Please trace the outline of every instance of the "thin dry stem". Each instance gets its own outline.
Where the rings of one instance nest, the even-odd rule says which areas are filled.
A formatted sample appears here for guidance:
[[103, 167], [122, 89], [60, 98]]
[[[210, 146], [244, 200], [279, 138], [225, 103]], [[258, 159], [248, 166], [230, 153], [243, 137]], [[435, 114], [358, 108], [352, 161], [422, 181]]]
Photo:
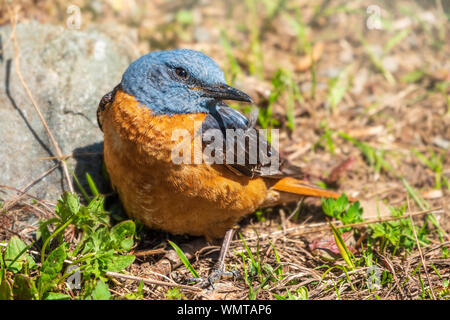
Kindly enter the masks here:
[[[50, 130], [44, 117], [43, 116], [41, 111], [28, 86], [24, 80], [20, 67], [20, 55], [17, 37], [16, 32], [16, 24], [15, 15], [13, 11], [7, 3], [7, 5], [9, 14], [12, 27], [12, 37], [14, 45], [14, 55], [15, 69], [18, 77], [39, 117], [42, 123], [50, 138], [58, 156], [58, 157], [62, 158], [62, 153], [53, 135]], [[61, 161], [69, 189], [72, 192], [74, 192], [72, 181], [68, 170], [67, 165], [62, 159]]]
[[422, 263], [422, 264], [427, 280], [433, 299], [436, 300], [436, 296], [433, 289], [430, 279], [427, 269], [426, 263], [424, 257], [422, 253], [421, 247], [417, 236], [417, 232], [416, 232], [414, 220], [413, 220], [410, 208], [410, 200], [408, 195], [407, 197], [407, 201], [409, 214], [409, 218], [412, 225], [412, 229], [415, 239], [416, 243], [419, 253]]

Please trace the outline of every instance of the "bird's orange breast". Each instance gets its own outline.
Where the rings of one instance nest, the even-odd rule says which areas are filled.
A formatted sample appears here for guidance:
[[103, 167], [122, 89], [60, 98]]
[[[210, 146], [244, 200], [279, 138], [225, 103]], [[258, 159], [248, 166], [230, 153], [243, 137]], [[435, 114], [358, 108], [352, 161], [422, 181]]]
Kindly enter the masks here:
[[154, 115], [149, 108], [141, 105], [131, 96], [119, 90], [110, 106], [104, 111], [103, 118], [104, 144], [104, 158], [111, 182], [117, 191], [125, 209], [129, 215], [140, 220], [149, 227], [160, 229], [176, 234], [204, 235], [208, 238], [219, 238], [244, 215], [255, 211], [266, 199], [267, 188], [263, 179], [237, 176], [222, 165], [194, 164], [175, 164], [172, 160], [172, 152], [181, 140], [173, 138], [175, 129], [187, 131], [192, 138], [198, 125], [205, 119], [205, 114]]

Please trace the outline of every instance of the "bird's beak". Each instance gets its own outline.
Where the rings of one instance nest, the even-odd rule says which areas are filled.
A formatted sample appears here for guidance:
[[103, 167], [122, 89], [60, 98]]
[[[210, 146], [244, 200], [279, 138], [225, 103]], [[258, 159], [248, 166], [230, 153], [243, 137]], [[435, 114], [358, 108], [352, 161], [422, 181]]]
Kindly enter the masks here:
[[239, 90], [225, 84], [221, 84], [213, 86], [207, 86], [200, 88], [203, 92], [203, 96], [223, 100], [229, 100], [242, 101], [246, 102], [253, 103], [253, 100], [245, 93]]

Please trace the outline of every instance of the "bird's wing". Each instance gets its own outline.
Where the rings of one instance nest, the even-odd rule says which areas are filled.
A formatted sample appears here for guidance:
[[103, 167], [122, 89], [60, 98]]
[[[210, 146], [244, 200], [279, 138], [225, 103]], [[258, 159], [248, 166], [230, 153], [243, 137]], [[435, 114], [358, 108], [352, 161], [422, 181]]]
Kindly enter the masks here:
[[[272, 148], [270, 144], [262, 133], [254, 128], [258, 113], [256, 107], [251, 113], [249, 119], [236, 110], [231, 108], [224, 103], [220, 103], [214, 112], [208, 114], [202, 124], [202, 131], [203, 137], [209, 129], [219, 129], [222, 133], [224, 145], [224, 150], [234, 148], [234, 161], [230, 164], [225, 158], [227, 153], [223, 152], [223, 163], [232, 171], [236, 174], [252, 177], [258, 176], [274, 178], [279, 178], [288, 175], [301, 175], [299, 168], [290, 167], [289, 170], [285, 167], [286, 161], [280, 158], [278, 151]], [[233, 139], [232, 143], [227, 143], [227, 129], [233, 129], [241, 139], [237, 138]], [[275, 159], [279, 160], [276, 166], [272, 166], [270, 161]], [[204, 144], [208, 146], [208, 139], [203, 139]], [[244, 161], [238, 162], [238, 156], [241, 156]], [[257, 147], [251, 151], [251, 146]]]
[[110, 105], [114, 100], [116, 93], [120, 88], [120, 84], [114, 88], [114, 89], [103, 96], [99, 104], [97, 111], [97, 121], [100, 129], [103, 131], [102, 127], [103, 121], [103, 114], [106, 109], [109, 108]]

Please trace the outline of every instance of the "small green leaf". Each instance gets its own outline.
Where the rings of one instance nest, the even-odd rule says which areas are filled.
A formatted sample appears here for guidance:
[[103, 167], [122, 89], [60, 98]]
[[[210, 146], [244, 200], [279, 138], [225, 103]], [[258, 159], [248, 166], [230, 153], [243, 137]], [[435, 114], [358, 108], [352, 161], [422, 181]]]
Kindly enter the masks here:
[[5, 261], [6, 269], [10, 270], [15, 273], [19, 272], [22, 268], [23, 264], [26, 260], [28, 255], [26, 253], [27, 247], [24, 242], [17, 237], [18, 236], [13, 236], [9, 241], [5, 251]]
[[109, 288], [107, 284], [101, 280], [98, 280], [97, 284], [91, 295], [92, 299], [95, 300], [110, 300], [111, 295], [109, 291]]
[[330, 217], [334, 217], [334, 214], [335, 200], [331, 198], [325, 199], [327, 198], [323, 198], [321, 199], [322, 205], [322, 209], [325, 214]]
[[66, 195], [63, 199], [65, 198], [65, 202], [71, 213], [71, 214], [75, 214], [78, 213], [79, 210], [81, 205], [80, 206], [80, 201], [78, 196], [76, 194], [72, 193], [67, 193], [63, 194]]
[[345, 211], [348, 205], [348, 199], [346, 195], [347, 194], [343, 194], [336, 200], [335, 205], [335, 212], [336, 210], [338, 215], [339, 215]]
[[63, 222], [67, 221], [71, 216], [78, 213], [81, 207], [80, 201], [78, 196], [75, 193], [65, 192], [61, 195], [55, 210], [56, 214], [60, 217]]
[[115, 272], [119, 272], [123, 270], [133, 263], [135, 259], [135, 255], [120, 255], [114, 254], [109, 262], [108, 261], [107, 271]]
[[87, 208], [92, 215], [96, 217], [105, 216], [106, 216], [106, 214], [104, 208], [104, 197], [99, 195], [98, 195], [91, 200], [88, 205]]
[[134, 244], [133, 237], [135, 235], [136, 229], [134, 222], [129, 220], [116, 224], [111, 230], [111, 237], [115, 244], [115, 249], [122, 249], [128, 251], [132, 248], [133, 244]]
[[441, 252], [442, 252], [442, 256], [445, 260], [446, 259], [450, 258], [450, 254], [449, 250], [447, 246], [443, 246]]
[[71, 300], [71, 296], [70, 296], [66, 294], [53, 292], [49, 292], [45, 294], [44, 293], [43, 299], [46, 300]]
[[342, 221], [346, 224], [350, 224], [360, 222], [364, 221], [363, 220], [362, 216], [363, 210], [360, 206], [360, 203], [357, 201], [351, 205], [343, 215], [342, 217]]
[[130, 292], [124, 295], [127, 300], [143, 300], [144, 290], [143, 291], [144, 286], [144, 282], [141, 280], [139, 283], [138, 287], [135, 292]]
[[42, 266], [38, 284], [39, 291], [39, 295], [42, 297], [45, 292], [46, 292], [55, 286], [57, 282], [59, 277], [59, 273], [61, 272], [66, 255], [65, 244], [59, 245], [59, 247], [52, 251], [44, 262]]
[[165, 293], [165, 297], [169, 300], [185, 300], [185, 297], [183, 293], [181, 292], [179, 287], [173, 287], [175, 288], [168, 289], [166, 295]]

